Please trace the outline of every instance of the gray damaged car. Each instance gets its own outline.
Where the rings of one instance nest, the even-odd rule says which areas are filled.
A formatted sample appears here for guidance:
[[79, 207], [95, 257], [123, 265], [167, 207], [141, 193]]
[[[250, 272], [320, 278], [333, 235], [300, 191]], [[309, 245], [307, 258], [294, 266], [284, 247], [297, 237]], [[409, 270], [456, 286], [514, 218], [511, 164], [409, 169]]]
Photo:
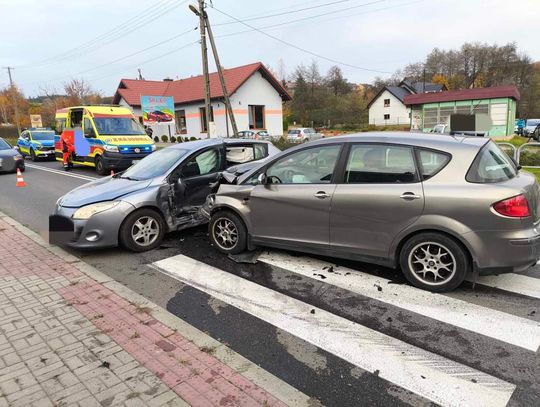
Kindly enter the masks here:
[[432, 291], [449, 291], [460, 285], [468, 274], [480, 275], [522, 271], [536, 264], [540, 257], [540, 207], [539, 188], [534, 175], [523, 171], [489, 138], [393, 133], [378, 133], [332, 138], [313, 142], [287, 150], [240, 176], [230, 184], [222, 184], [216, 195], [210, 195], [202, 211], [209, 220], [209, 234], [213, 244], [221, 252], [234, 254], [260, 245], [368, 262], [401, 269], [408, 281], [415, 286]]
[[175, 145], [158, 151], [142, 159], [124, 172], [88, 183], [71, 191], [59, 199], [49, 220], [49, 239], [52, 243], [68, 245], [77, 248], [92, 248], [113, 247], [119, 244], [132, 251], [140, 252], [153, 249], [160, 244], [165, 233], [199, 225], [207, 220], [200, 216], [200, 209], [209, 194], [217, 189], [224, 170], [242, 165], [247, 166], [280, 152], [271, 143], [263, 141], [228, 139], [209, 139]]

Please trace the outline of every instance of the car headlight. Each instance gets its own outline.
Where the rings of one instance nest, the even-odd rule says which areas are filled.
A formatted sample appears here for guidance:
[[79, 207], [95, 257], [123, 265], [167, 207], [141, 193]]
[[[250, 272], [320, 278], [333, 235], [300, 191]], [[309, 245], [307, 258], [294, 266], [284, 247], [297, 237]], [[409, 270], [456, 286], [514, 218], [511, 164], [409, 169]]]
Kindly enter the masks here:
[[23, 156], [21, 155], [15, 155], [14, 158], [15, 161], [22, 160], [23, 160]]
[[85, 220], [98, 213], [106, 211], [111, 209], [117, 206], [121, 201], [108, 201], [106, 202], [101, 202], [84, 206], [78, 209], [73, 215], [73, 219]]
[[112, 152], [119, 152], [119, 150], [118, 146], [114, 145], [104, 145], [104, 149], [107, 151]]

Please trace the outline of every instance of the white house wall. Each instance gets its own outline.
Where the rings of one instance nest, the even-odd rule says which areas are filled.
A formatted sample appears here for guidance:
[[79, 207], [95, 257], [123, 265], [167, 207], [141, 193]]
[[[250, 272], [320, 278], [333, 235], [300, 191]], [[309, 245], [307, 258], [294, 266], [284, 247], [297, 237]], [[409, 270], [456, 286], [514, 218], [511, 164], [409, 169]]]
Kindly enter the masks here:
[[[406, 125], [410, 123], [409, 113], [410, 109], [405, 106], [400, 100], [387, 90], [384, 90], [372, 104], [369, 109], [369, 124], [374, 125]], [[390, 99], [390, 106], [386, 107], [384, 105], [384, 99]], [[390, 118], [388, 120], [384, 120], [385, 114], [389, 114]]]

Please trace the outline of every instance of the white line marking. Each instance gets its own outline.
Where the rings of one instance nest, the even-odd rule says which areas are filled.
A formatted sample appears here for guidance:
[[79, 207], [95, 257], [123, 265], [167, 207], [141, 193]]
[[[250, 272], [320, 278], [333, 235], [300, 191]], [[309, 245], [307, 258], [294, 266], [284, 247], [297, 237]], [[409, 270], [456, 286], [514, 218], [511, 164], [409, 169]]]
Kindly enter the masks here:
[[540, 299], [540, 279], [513, 273], [489, 276], [480, 276], [477, 281], [478, 284], [523, 295]]
[[25, 166], [30, 168], [37, 169], [57, 174], [58, 175], [68, 176], [70, 177], [77, 178], [89, 181], [92, 181], [100, 178], [94, 177], [66, 172], [68, 171], [62, 171], [48, 168], [37, 165], [29, 164], [25, 164]]
[[182, 255], [178, 255], [155, 263], [151, 266], [193, 287], [294, 335], [351, 363], [369, 372], [377, 371], [380, 377], [443, 406], [506, 406], [516, 386], [489, 375], [411, 345], [277, 292]]
[[[262, 254], [258, 260], [271, 265], [276, 266], [301, 275], [316, 279], [313, 273], [324, 273], [324, 282], [415, 313], [502, 341], [517, 346], [536, 352], [540, 346], [540, 323], [443, 295], [429, 292], [406, 285], [388, 284], [389, 280], [344, 267], [339, 267], [330, 263], [306, 257], [295, 257], [281, 253], [272, 252]], [[333, 266], [334, 273], [324, 272], [323, 267]], [[383, 291], [378, 291], [378, 285]]]

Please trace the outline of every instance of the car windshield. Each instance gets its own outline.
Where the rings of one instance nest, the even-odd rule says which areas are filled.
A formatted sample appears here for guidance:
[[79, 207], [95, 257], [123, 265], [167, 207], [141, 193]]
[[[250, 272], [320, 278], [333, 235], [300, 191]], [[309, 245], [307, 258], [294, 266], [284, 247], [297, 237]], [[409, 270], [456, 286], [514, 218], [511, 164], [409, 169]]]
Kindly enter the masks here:
[[37, 131], [33, 131], [31, 132], [32, 138], [33, 140], [40, 141], [53, 141], [54, 139], [54, 135], [55, 135], [54, 131], [41, 131], [35, 132]]
[[142, 127], [135, 119], [127, 117], [113, 117], [109, 118], [94, 118], [94, 122], [97, 130], [100, 135], [146, 135], [146, 134]]
[[257, 133], [262, 136], [267, 136], [269, 133], [266, 131], [261, 131]]
[[187, 152], [187, 150], [172, 148], [164, 148], [166, 149], [159, 150], [147, 156], [132, 166], [121, 175], [121, 178], [124, 178], [136, 180], [145, 180], [165, 175], [171, 167], [175, 165]]
[[291, 130], [287, 133], [290, 134], [300, 134], [300, 130]]
[[0, 150], [7, 150], [12, 148], [5, 140], [1, 139], [0, 140]]
[[526, 126], [530, 127], [528, 126], [538, 126], [536, 125], [540, 124], [540, 120], [536, 119], [532, 120], [527, 120], [526, 125]]

